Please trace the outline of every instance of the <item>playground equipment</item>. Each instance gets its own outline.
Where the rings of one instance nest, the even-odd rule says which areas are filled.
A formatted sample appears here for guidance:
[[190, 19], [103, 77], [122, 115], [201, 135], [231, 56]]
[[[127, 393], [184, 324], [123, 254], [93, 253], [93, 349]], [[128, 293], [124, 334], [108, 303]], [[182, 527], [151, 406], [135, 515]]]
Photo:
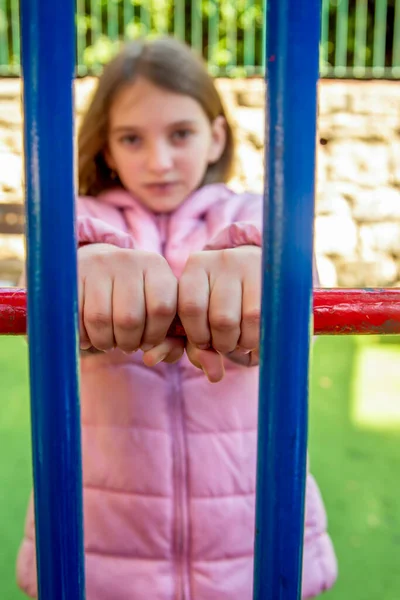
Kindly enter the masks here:
[[[267, 1], [266, 94], [266, 160], [259, 412], [254, 588], [254, 600], [296, 600], [300, 599], [306, 465], [308, 375], [312, 300], [314, 304], [314, 330], [316, 334], [357, 334], [400, 333], [399, 290], [316, 290], [312, 291], [312, 268], [316, 123], [320, 0], [271, 0]], [[74, 5], [73, 1], [21, 0], [22, 64], [24, 91], [28, 299], [24, 290], [1, 290], [0, 295], [0, 334], [25, 334], [27, 312], [29, 333], [33, 463], [39, 600], [83, 600], [85, 596], [82, 521], [82, 492], [78, 364], [76, 243], [74, 226], [73, 117], [74, 47]], [[176, 321], [171, 334], [185, 335], [181, 325]]]
[[[394, 335], [400, 333], [400, 290], [395, 288], [385, 289], [363, 289], [335, 288], [331, 289], [315, 288], [313, 292], [314, 335]], [[22, 335], [27, 333], [26, 294], [25, 289], [11, 288], [1, 288], [0, 293], [0, 335]], [[172, 337], [185, 337], [185, 330], [177, 316], [169, 329], [168, 335]]]

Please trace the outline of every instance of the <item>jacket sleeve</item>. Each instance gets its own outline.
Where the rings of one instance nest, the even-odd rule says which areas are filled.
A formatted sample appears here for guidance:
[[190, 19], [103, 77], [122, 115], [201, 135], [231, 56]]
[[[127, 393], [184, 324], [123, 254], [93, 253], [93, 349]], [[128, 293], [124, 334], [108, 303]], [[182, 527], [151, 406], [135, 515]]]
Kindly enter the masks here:
[[126, 249], [133, 249], [134, 245], [132, 237], [128, 234], [112, 227], [100, 219], [84, 216], [81, 217], [77, 216], [77, 236], [79, 246], [98, 243], [109, 244], [117, 246]]
[[219, 250], [239, 247], [245, 245], [252, 245], [262, 247], [262, 198], [258, 195], [246, 193], [240, 196], [241, 203], [234, 217], [233, 222], [222, 228], [210, 241], [205, 248], [207, 250]]
[[78, 245], [81, 246], [88, 244], [101, 243], [114, 245], [121, 248], [130, 249], [134, 249], [134, 244], [132, 236], [109, 225], [104, 221], [94, 216], [90, 208], [90, 199], [79, 197], [77, 200], [76, 210], [77, 214], [77, 222], [76, 229], [77, 233]]

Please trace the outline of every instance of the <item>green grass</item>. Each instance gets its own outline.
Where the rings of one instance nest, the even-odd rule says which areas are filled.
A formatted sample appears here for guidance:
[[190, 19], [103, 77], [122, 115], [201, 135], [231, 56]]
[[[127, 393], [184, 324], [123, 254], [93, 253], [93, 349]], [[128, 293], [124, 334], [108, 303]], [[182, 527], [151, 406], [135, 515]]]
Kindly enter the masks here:
[[400, 596], [400, 574], [399, 563], [400, 541], [400, 512], [398, 498], [400, 487], [398, 476], [400, 472], [400, 371], [400, 347], [393, 339], [365, 338], [322, 338], [318, 340], [313, 362], [310, 410], [310, 445], [311, 467], [320, 485], [327, 507], [330, 531], [334, 541], [339, 562], [339, 577], [335, 588], [326, 595], [327, 600], [398, 600]]
[[15, 582], [15, 558], [22, 535], [28, 498], [31, 484], [30, 440], [27, 357], [26, 342], [21, 338], [0, 338], [0, 378], [1, 382], [0, 407], [0, 577], [0, 600], [18, 600], [27, 597], [17, 590]]
[[[311, 379], [310, 422], [310, 450], [311, 468], [319, 483], [327, 507], [330, 532], [333, 538], [339, 562], [339, 578], [335, 588], [324, 597], [330, 600], [398, 600], [400, 585], [399, 553], [400, 549], [400, 510], [398, 506], [400, 462], [400, 376], [398, 368], [400, 361], [400, 340], [391, 338], [320, 338], [315, 345]], [[26, 346], [22, 339], [0, 338], [1, 401], [0, 406], [0, 549], [0, 600], [19, 600], [23, 597], [15, 587], [15, 558], [22, 533], [31, 480], [29, 414]]]

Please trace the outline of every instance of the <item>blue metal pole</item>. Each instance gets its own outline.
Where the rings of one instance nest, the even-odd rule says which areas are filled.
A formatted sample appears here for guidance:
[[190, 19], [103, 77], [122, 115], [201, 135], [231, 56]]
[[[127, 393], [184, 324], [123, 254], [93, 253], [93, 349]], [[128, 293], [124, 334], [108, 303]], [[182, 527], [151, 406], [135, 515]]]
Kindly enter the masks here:
[[84, 566], [82, 519], [82, 483], [78, 370], [76, 240], [74, 225], [73, 123], [73, 85], [75, 58], [74, 3], [69, 0], [21, 0], [21, 16], [27, 220], [27, 253], [28, 329], [30, 356], [32, 439], [38, 580], [38, 591], [40, 600], [84, 600]]
[[254, 600], [298, 600], [301, 596], [302, 555], [306, 469], [308, 377], [312, 300], [312, 267], [317, 86], [319, 57], [320, 0], [269, 0], [267, 4], [266, 80], [267, 84], [265, 205], [264, 216], [263, 284], [257, 481], [254, 595]]

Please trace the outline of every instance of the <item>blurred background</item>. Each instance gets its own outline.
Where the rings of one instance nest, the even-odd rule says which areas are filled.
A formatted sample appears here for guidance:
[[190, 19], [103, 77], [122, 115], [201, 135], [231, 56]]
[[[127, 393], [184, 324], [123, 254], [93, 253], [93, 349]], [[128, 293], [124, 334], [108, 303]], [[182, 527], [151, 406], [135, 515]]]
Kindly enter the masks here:
[[[322, 287], [360, 287], [399, 286], [400, 275], [400, 0], [322, 0], [316, 192], [315, 242]], [[314, 349], [310, 381], [310, 465], [319, 482], [328, 510], [329, 525], [339, 560], [339, 582], [325, 597], [331, 600], [400, 600], [400, 509], [398, 504], [400, 463], [400, 340], [396, 337], [319, 337]], [[123, 41], [141, 35], [171, 34], [188, 42], [204, 56], [222, 94], [238, 140], [237, 166], [231, 186], [261, 192], [263, 184], [264, 81], [264, 0], [113, 0], [77, 0], [76, 126], [104, 64], [110, 59]], [[26, 344], [22, 339], [2, 337], [0, 343], [1, 404], [0, 415], [0, 599], [17, 600], [23, 597], [15, 587], [15, 557], [22, 533], [27, 501], [31, 486], [29, 399]], [[0, 286], [16, 285], [24, 259], [24, 189], [18, 0], [0, 0]]]

